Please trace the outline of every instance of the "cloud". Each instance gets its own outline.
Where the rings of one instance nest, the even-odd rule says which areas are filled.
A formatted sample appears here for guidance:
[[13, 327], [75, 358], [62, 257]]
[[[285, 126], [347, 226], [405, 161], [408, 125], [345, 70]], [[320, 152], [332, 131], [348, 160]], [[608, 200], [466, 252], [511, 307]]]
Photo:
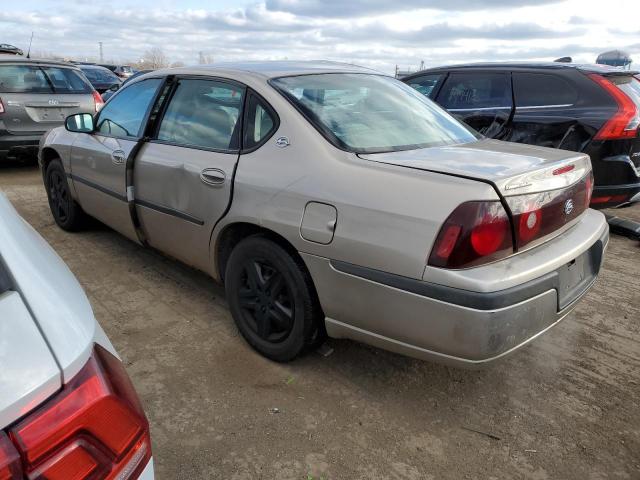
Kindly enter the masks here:
[[104, 44], [105, 60], [117, 62], [135, 62], [151, 47], [162, 47], [170, 60], [193, 64], [201, 51], [217, 61], [288, 59], [324, 59], [357, 63], [391, 73], [396, 66], [416, 68], [423, 59], [428, 66], [475, 61], [548, 59], [569, 55], [582, 62], [594, 62], [598, 53], [616, 48], [626, 50], [634, 57], [640, 57], [636, 21], [632, 18], [606, 18], [607, 12], [617, 10], [614, 4], [606, 12], [576, 0], [569, 0], [553, 6], [553, 10], [532, 0], [509, 3], [509, 8], [502, 8], [503, 0], [472, 1], [449, 0], [450, 10], [424, 10], [423, 7], [444, 8], [445, 2], [408, 0], [399, 7], [391, 2], [356, 0], [352, 3], [329, 0], [322, 3], [329, 9], [341, 5], [359, 10], [353, 17], [311, 13], [320, 3], [307, 0], [245, 0], [256, 3], [233, 8], [210, 8], [204, 0], [187, 0], [194, 8], [179, 8], [169, 0], [136, 0], [136, 4], [123, 0], [116, 0], [109, 6], [88, 10], [78, 1], [59, 4], [53, 0], [23, 0], [31, 3], [32, 7], [21, 7], [17, 1], [0, 10], [0, 29], [3, 41], [27, 49], [31, 31], [35, 32], [33, 51], [82, 60], [97, 60], [99, 40]]
[[558, 0], [514, 0], [507, 2], [503, 0], [405, 0], [401, 3], [387, 0], [266, 0], [266, 8], [273, 11], [286, 12], [301, 16], [330, 18], [371, 16], [377, 14], [394, 13], [422, 9], [469, 11], [478, 10], [513, 8], [529, 5], [538, 5], [558, 2]]

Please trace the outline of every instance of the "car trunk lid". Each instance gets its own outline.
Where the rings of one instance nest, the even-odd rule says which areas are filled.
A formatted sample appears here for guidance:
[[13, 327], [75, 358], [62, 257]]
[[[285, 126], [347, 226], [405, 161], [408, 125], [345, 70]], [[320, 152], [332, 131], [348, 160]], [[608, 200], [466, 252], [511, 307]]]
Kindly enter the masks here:
[[529, 145], [511, 143], [488, 139], [457, 145], [375, 154], [359, 154], [362, 159], [473, 179], [493, 184], [502, 197], [535, 193], [566, 188], [583, 178], [591, 169], [590, 159], [586, 154]]

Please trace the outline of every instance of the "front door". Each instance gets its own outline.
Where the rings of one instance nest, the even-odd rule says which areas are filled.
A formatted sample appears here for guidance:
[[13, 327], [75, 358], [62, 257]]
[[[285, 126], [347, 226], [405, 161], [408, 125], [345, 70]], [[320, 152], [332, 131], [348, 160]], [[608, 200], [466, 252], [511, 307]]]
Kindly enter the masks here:
[[480, 133], [490, 138], [503, 139], [509, 135], [510, 123], [513, 108], [510, 75], [505, 73], [479, 72], [458, 73], [454, 72], [449, 75], [437, 96], [437, 102], [460, 120], [464, 122]]
[[207, 271], [209, 265], [209, 245], [211, 233], [216, 223], [224, 214], [230, 202], [235, 167], [239, 158], [242, 116], [245, 88], [237, 83], [223, 80], [196, 78], [178, 78], [177, 86], [158, 125], [154, 138], [143, 146], [136, 160], [134, 175], [136, 203], [141, 224], [150, 245], [186, 263]]
[[132, 224], [127, 201], [126, 182], [126, 160], [143, 132], [147, 115], [159, 87], [164, 79], [148, 79], [128, 86], [121, 91], [105, 106], [96, 119], [96, 131], [91, 134], [79, 134], [71, 149], [71, 176], [81, 207], [89, 214], [130, 238], [137, 241], [137, 237]]

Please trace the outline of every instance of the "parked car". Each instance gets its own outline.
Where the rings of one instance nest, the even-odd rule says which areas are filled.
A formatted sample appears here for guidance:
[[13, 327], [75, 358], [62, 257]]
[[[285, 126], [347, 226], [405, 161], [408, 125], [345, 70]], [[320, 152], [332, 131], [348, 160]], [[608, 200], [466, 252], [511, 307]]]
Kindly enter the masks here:
[[17, 214], [6, 197], [0, 194], [0, 363], [2, 370], [0, 377], [0, 478], [8, 480], [39, 479], [129, 479], [152, 480], [154, 476], [148, 423], [136, 393], [116, 352], [95, 318], [86, 296], [74, 276], [47, 243]]
[[120, 87], [137, 77], [144, 74], [152, 72], [154, 70], [142, 70], [134, 72], [134, 74], [127, 78], [122, 81], [122, 83], [113, 85], [106, 91], [102, 95], [103, 99], [105, 102], [120, 89]]
[[65, 128], [54, 129], [41, 141], [40, 164], [54, 220], [64, 230], [80, 229], [85, 215], [93, 216], [140, 244], [147, 245], [206, 272], [224, 284], [231, 313], [245, 339], [258, 351], [276, 361], [289, 361], [325, 337], [350, 338], [414, 356], [459, 365], [479, 365], [511, 353], [557, 323], [569, 313], [596, 280], [609, 237], [604, 214], [588, 209], [592, 185], [591, 164], [586, 154], [483, 139], [402, 82], [366, 69], [327, 62], [268, 62], [167, 69], [144, 75], [124, 86], [95, 117], [87, 114], [68, 117]]
[[0, 54], [2, 54], [23, 55], [23, 51], [19, 48], [9, 44], [0, 44]]
[[62, 62], [29, 59], [18, 56], [0, 55], [0, 160], [7, 158], [16, 158], [21, 159], [36, 158], [39, 140], [45, 131], [51, 128], [63, 125], [65, 118], [70, 114], [86, 112], [95, 113], [102, 105], [102, 99], [88, 82], [78, 67]]
[[134, 69], [130, 66], [124, 65], [103, 64], [99, 65], [110, 70], [120, 78], [125, 79], [129, 77], [135, 73]]
[[96, 65], [79, 65], [80, 68], [93, 87], [98, 93], [103, 94], [114, 86], [119, 86], [123, 81], [115, 74], [106, 68]]
[[591, 158], [595, 179], [595, 188], [591, 205], [595, 208], [618, 206], [640, 201], [640, 137], [637, 132], [640, 121], [640, 83], [632, 76], [637, 73], [600, 65], [582, 65], [562, 63], [503, 63], [499, 64], [475, 64], [427, 69], [402, 80], [446, 108], [451, 113], [487, 137], [514, 142], [564, 149], [588, 154]]

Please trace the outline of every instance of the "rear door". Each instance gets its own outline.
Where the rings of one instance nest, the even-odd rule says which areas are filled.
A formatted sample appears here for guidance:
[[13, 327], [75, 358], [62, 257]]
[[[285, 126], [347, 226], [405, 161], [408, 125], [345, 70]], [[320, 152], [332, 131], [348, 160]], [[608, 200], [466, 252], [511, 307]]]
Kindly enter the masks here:
[[143, 146], [136, 160], [134, 175], [138, 213], [149, 244], [154, 247], [184, 262], [202, 269], [208, 269], [210, 236], [214, 226], [227, 209], [231, 196], [234, 172], [239, 157], [242, 115], [246, 90], [244, 86], [228, 80], [196, 77], [178, 79], [153, 139]]
[[3, 118], [4, 127], [9, 133], [18, 135], [41, 134], [51, 128], [61, 125], [68, 115], [81, 112], [95, 113], [95, 104], [92, 94], [93, 89], [86, 81], [78, 70], [69, 67], [32, 64], [10, 64], [0, 63], [0, 95], [5, 111]]
[[96, 131], [91, 134], [78, 134], [71, 150], [71, 177], [82, 207], [86, 212], [130, 238], [137, 241], [137, 236], [131, 221], [127, 199], [126, 184], [126, 160], [143, 133], [149, 113], [163, 79], [159, 78], [151, 78], [132, 84], [123, 89], [101, 110], [96, 119]]
[[500, 72], [454, 72], [449, 74], [437, 97], [437, 102], [460, 120], [464, 122], [480, 133], [491, 138], [502, 139], [509, 136], [511, 115], [513, 107], [510, 74]]
[[587, 141], [590, 137], [582, 128], [579, 123], [580, 118], [590, 113], [578, 105], [579, 96], [576, 88], [568, 79], [553, 73], [513, 72], [513, 83], [515, 103], [515, 112], [512, 124], [512, 132], [509, 140], [515, 142], [576, 151], [582, 151], [583, 142]]

